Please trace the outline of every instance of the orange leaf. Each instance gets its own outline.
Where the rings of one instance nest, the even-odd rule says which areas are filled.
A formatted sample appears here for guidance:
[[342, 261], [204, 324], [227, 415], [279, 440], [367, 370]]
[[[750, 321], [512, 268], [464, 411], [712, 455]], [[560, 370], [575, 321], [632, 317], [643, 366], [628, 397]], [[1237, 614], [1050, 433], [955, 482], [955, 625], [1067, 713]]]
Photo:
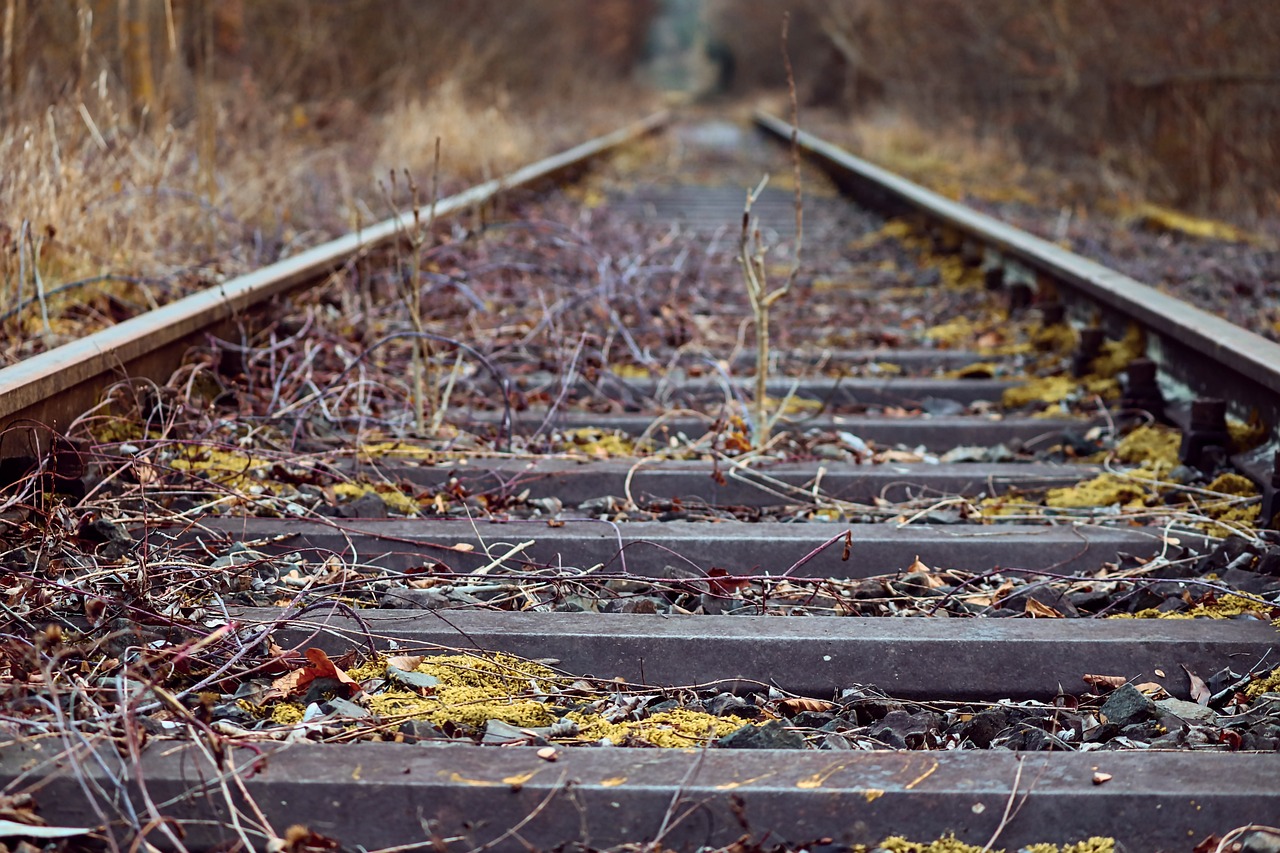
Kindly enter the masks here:
[[1107, 687], [1112, 689], [1116, 689], [1124, 685], [1128, 679], [1123, 676], [1111, 676], [1091, 674], [1085, 674], [1082, 679], [1091, 686], [1098, 687]]
[[326, 678], [335, 680], [346, 687], [348, 697], [360, 691], [360, 685], [344, 671], [336, 667], [324, 651], [318, 648], [308, 648], [305, 653], [308, 663], [302, 668], [275, 680], [272, 685], [273, 691], [280, 691], [280, 696], [289, 697], [302, 693], [315, 679]]

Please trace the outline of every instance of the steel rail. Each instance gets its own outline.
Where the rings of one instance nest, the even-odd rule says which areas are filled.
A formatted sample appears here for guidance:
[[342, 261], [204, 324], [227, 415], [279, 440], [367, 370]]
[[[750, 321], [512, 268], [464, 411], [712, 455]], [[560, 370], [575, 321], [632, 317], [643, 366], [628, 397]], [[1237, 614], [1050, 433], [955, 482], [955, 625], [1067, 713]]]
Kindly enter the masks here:
[[[253, 306], [279, 294], [321, 279], [354, 257], [402, 238], [413, 219], [412, 211], [401, 211], [392, 217], [263, 268], [222, 283], [0, 370], [0, 434], [13, 423], [26, 422], [62, 429], [95, 403], [109, 377], [140, 376], [163, 380], [171, 373], [178, 350], [202, 331], [235, 318]], [[503, 192], [552, 178], [666, 125], [671, 115], [665, 111], [437, 202], [436, 217], [446, 217], [492, 199]], [[0, 457], [13, 447], [0, 444]]]
[[[795, 130], [800, 152], [825, 170], [847, 194], [869, 207], [895, 213], [912, 212], [952, 228], [996, 254], [1002, 267], [1024, 266], [1058, 286], [1058, 295], [1071, 305], [1074, 316], [1087, 319], [1089, 309], [1102, 310], [1117, 333], [1129, 323], [1137, 323], [1147, 334], [1148, 355], [1172, 383], [1171, 391], [1227, 399], [1235, 412], [1245, 417], [1254, 408], [1273, 429], [1280, 423], [1280, 345], [1096, 262], [952, 200], [871, 163], [809, 133]], [[782, 140], [791, 140], [794, 128], [789, 123], [763, 112], [755, 113], [757, 126]]]

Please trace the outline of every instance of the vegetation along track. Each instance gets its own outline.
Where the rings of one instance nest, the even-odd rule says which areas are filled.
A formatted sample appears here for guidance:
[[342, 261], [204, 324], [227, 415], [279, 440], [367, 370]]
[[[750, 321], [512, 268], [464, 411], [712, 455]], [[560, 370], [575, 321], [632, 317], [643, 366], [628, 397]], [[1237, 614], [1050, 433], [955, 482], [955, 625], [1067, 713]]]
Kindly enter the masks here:
[[[0, 372], [5, 590], [2, 834], [96, 846], [412, 849], [692, 848], [914, 850], [901, 835], [942, 849], [1265, 850], [1280, 803], [1280, 689], [1275, 650], [1280, 551], [1274, 532], [1280, 348], [1068, 253], [968, 211], [802, 134], [788, 157], [789, 126], [760, 115], [760, 132], [699, 116], [653, 120], [457, 199], [430, 201], [377, 227]], [[516, 188], [613, 152], [571, 184]]]

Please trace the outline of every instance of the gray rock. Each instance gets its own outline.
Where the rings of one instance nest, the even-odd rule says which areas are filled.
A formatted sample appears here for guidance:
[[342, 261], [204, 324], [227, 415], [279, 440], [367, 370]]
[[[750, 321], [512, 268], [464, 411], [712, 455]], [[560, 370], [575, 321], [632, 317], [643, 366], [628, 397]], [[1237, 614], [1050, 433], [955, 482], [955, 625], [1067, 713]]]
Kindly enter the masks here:
[[429, 674], [413, 671], [407, 671], [394, 666], [388, 665], [386, 669], [386, 674], [389, 679], [414, 688], [433, 688], [439, 685], [438, 678]]
[[1280, 853], [1280, 835], [1273, 831], [1265, 830], [1258, 830], [1248, 834], [1241, 838], [1241, 853]]
[[970, 740], [979, 748], [989, 748], [994, 739], [1009, 726], [1009, 715], [999, 708], [989, 708], [974, 715], [968, 722], [964, 723], [960, 730], [961, 737]]
[[343, 718], [354, 719], [363, 719], [371, 716], [371, 711], [346, 699], [336, 697], [326, 702], [330, 714]]
[[750, 719], [756, 717], [759, 712], [758, 708], [735, 694], [724, 692], [706, 701], [705, 706], [708, 713], [718, 716], [725, 716], [732, 715]]
[[761, 726], [750, 724], [741, 727], [733, 732], [718, 739], [714, 745], [721, 748], [744, 749], [802, 749], [806, 746], [804, 738], [800, 733], [790, 730], [779, 721], [773, 720]]
[[1189, 722], [1202, 722], [1211, 723], [1216, 722], [1217, 714], [1213, 709], [1196, 703], [1174, 698], [1155, 701], [1155, 707], [1161, 711], [1171, 714]]
[[1151, 720], [1156, 715], [1156, 706], [1154, 702], [1130, 684], [1125, 684], [1111, 694], [1101, 708], [1100, 714], [1106, 723], [1121, 728]]
[[498, 745], [520, 743], [525, 743], [535, 745], [546, 745], [547, 741], [542, 737], [543, 729], [533, 730], [526, 730], [496, 719], [491, 719], [487, 721], [482, 740], [482, 744]]
[[448, 739], [447, 735], [440, 727], [428, 720], [408, 720], [401, 724], [398, 730], [401, 734], [405, 743], [413, 744], [422, 741]]

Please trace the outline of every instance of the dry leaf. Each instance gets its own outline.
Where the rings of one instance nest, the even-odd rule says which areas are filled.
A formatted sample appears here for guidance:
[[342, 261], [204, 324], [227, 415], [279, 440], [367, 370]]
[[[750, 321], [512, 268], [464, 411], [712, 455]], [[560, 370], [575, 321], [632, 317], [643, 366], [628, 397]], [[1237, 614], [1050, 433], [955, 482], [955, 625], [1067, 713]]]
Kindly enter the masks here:
[[1084, 682], [1094, 687], [1106, 687], [1112, 689], [1116, 689], [1127, 683], [1128, 679], [1123, 676], [1112, 676], [1092, 674], [1086, 674], [1082, 677]]
[[470, 543], [459, 543], [454, 545], [452, 549], [456, 552], [468, 553], [475, 550], [475, 546]]
[[411, 672], [417, 669], [421, 664], [425, 657], [420, 655], [401, 655], [389, 657], [386, 661], [387, 667], [394, 667], [403, 671]]
[[786, 713], [793, 715], [804, 711], [815, 712], [823, 712], [828, 711], [836, 707], [835, 703], [816, 699], [799, 697], [780, 700], [778, 704], [779, 709]]
[[1054, 608], [1039, 601], [1033, 598], [1027, 598], [1025, 605], [1025, 612], [1032, 617], [1045, 618], [1063, 618], [1063, 614]]
[[1134, 686], [1145, 695], [1154, 699], [1160, 699], [1169, 698], [1169, 695], [1162, 685], [1155, 682], [1143, 682]]
[[1179, 664], [1186, 673], [1190, 682], [1190, 694], [1193, 701], [1203, 706], [1207, 706], [1212, 696], [1212, 694], [1204, 680], [1199, 677], [1185, 665]]
[[361, 690], [360, 685], [344, 671], [335, 666], [323, 650], [316, 648], [308, 648], [305, 653], [308, 664], [302, 668], [275, 680], [272, 684], [271, 697], [278, 695], [286, 698], [301, 693], [315, 680], [321, 678], [334, 679], [346, 687], [348, 698]]
[[538, 757], [550, 762], [555, 762], [558, 758], [558, 751], [553, 747], [548, 746], [539, 749], [537, 752]]
[[731, 576], [728, 570], [718, 567], [712, 567], [707, 573], [710, 592], [718, 595], [731, 597], [744, 588], [750, 586], [751, 581]]
[[880, 463], [919, 463], [923, 461], [923, 457], [919, 454], [912, 452], [889, 449], [876, 453], [873, 457], [874, 461]]

